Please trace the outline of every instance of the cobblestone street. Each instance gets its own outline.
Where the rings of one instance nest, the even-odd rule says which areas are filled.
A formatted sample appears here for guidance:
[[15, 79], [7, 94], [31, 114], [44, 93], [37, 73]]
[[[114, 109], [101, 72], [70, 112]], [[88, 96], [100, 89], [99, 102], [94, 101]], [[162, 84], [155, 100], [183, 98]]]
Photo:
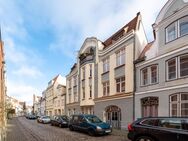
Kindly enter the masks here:
[[78, 132], [72, 132], [67, 128], [61, 128], [52, 126], [49, 124], [40, 124], [35, 120], [29, 120], [24, 117], [21, 117], [17, 118], [12, 118], [14, 119], [8, 121], [7, 136], [7, 141], [128, 141], [126, 137], [126, 134], [120, 134], [118, 130], [113, 131], [113, 133], [109, 135], [92, 137], [84, 133]]

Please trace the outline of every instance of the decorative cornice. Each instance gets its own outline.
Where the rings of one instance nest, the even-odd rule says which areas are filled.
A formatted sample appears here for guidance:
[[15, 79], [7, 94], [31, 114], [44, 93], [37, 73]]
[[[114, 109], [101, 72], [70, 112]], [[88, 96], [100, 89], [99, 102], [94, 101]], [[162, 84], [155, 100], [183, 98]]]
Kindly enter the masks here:
[[111, 100], [116, 99], [125, 98], [129, 97], [133, 95], [133, 92], [128, 92], [130, 93], [124, 93], [116, 94], [108, 96], [105, 96], [97, 98], [94, 99], [95, 102], [107, 100]]

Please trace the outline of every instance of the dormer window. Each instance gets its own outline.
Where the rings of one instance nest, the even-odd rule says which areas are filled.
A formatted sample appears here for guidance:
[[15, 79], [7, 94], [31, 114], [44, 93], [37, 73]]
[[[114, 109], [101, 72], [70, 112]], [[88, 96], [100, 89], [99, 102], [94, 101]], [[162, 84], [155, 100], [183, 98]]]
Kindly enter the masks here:
[[176, 21], [175, 21], [172, 23], [167, 27], [166, 28], [166, 43], [167, 43], [176, 39], [183, 36], [188, 34], [188, 16], [187, 16], [185, 17], [184, 17]]

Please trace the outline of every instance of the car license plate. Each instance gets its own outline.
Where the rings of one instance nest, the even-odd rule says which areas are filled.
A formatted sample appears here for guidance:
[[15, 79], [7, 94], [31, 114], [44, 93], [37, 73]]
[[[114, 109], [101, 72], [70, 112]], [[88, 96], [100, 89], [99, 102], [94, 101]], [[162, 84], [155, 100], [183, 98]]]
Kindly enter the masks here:
[[111, 132], [111, 130], [107, 130], [104, 132], [109, 133]]

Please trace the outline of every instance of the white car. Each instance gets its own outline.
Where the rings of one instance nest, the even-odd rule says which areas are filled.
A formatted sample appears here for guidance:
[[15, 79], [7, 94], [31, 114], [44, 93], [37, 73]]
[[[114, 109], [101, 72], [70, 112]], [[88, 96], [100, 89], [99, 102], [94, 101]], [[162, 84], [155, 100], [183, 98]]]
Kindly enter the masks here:
[[43, 116], [39, 118], [41, 119], [37, 120], [42, 123], [50, 123], [51, 120], [49, 116]]

